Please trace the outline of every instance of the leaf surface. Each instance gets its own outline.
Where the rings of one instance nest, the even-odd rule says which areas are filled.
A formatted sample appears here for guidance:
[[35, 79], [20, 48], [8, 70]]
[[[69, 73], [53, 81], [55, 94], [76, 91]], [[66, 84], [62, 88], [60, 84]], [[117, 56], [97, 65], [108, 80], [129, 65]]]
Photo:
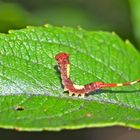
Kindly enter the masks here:
[[128, 81], [132, 81], [138, 79], [140, 74], [140, 55], [131, 44], [129, 41], [124, 42], [114, 33], [103, 32], [101, 31], [96, 32], [86, 31], [82, 29], [75, 29], [66, 27], [60, 28], [47, 25], [43, 27], [27, 27], [29, 28], [13, 31], [9, 31], [9, 34], [0, 34], [0, 113], [0, 127], [5, 128], [14, 128], [20, 130], [49, 130], [72, 129], [87, 127], [97, 127], [117, 125], [121, 125], [136, 128], [140, 128], [140, 118], [139, 120], [140, 112], [140, 84], [132, 85], [134, 86], [111, 88], [97, 91], [90, 94], [83, 99], [68, 96], [68, 93], [64, 93], [61, 83], [60, 75], [56, 68], [56, 62], [54, 57], [57, 53], [62, 52], [71, 53], [70, 60], [71, 65], [70, 74], [71, 78], [75, 84], [83, 85], [95, 81], [103, 81], [107, 83], [111, 83], [113, 82], [120, 83]]

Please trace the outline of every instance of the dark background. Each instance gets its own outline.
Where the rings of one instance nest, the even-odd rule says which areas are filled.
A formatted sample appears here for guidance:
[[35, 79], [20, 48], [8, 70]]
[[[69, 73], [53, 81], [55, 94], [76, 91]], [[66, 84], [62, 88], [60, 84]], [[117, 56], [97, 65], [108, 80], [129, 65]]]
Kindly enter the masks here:
[[[50, 24], [60, 26], [71, 26], [75, 27], [80, 26], [87, 30], [96, 30], [115, 31], [120, 37], [124, 39], [129, 39], [137, 48], [137, 44], [134, 36], [131, 18], [131, 12], [129, 2], [128, 0], [68, 0], [11, 0], [4, 0], [0, 2], [0, 32], [7, 33], [9, 29], [17, 29], [24, 28], [28, 25], [39, 25]], [[129, 128], [120, 127], [116, 127], [98, 128], [92, 128], [77, 130], [63, 130], [59, 132], [52, 132], [48, 131], [38, 132], [19, 132], [15, 130], [8, 130], [0, 129], [0, 139], [24, 139], [29, 140], [27, 139], [33, 140], [38, 139], [42, 140], [47, 139], [56, 139], [61, 140], [66, 139], [71, 140], [69, 139], [92, 140], [102, 140], [100, 139], [109, 140], [140, 140], [140, 133], [138, 130], [134, 130]]]
[[92, 128], [77, 130], [64, 130], [57, 132], [44, 131], [42, 132], [20, 132], [13, 130], [0, 130], [0, 139], [4, 139], [7, 140], [11, 139], [16, 140], [24, 140], [22, 139], [31, 140], [48, 140], [46, 139], [55, 140], [53, 139], [62, 140], [99, 140], [138, 140], [140, 139], [140, 135], [139, 130], [134, 130], [129, 128], [117, 127], [109, 127], [107, 128]]
[[[118, 34], [125, 39], [128, 38], [133, 41], [134, 40], [133, 33], [133, 29], [131, 21], [131, 12], [129, 2], [128, 0], [38, 0], [19, 0], [2, 0], [4, 1], [0, 1], [0, 24], [2, 27], [0, 27], [0, 31], [2, 32], [6, 32], [10, 29], [14, 29], [23, 28], [27, 26], [28, 25], [36, 25], [51, 24], [59, 26], [68, 26], [66, 25], [75, 27], [80, 26], [85, 29], [88, 30], [101, 30], [114, 31]], [[2, 23], [4, 23], [3, 27], [2, 24]]]

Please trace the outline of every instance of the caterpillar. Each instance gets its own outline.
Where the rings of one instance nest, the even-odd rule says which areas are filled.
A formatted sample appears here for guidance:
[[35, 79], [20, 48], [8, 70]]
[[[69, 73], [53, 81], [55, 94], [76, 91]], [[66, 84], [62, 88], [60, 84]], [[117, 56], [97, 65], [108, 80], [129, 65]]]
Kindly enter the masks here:
[[87, 94], [96, 90], [102, 89], [103, 88], [116, 87], [123, 86], [127, 86], [135, 84], [139, 82], [140, 82], [140, 79], [137, 80], [132, 82], [118, 83], [110, 83], [98, 82], [94, 82], [81, 86], [83, 85], [78, 85], [74, 84], [70, 78], [70, 65], [69, 58], [70, 54], [62, 52], [60, 53], [58, 53], [55, 57], [55, 58], [57, 62], [59, 71], [60, 71], [62, 83], [64, 87], [64, 91], [68, 91], [69, 92], [69, 96], [74, 96], [78, 97], [79, 96], [83, 98], [84, 98], [85, 94]]

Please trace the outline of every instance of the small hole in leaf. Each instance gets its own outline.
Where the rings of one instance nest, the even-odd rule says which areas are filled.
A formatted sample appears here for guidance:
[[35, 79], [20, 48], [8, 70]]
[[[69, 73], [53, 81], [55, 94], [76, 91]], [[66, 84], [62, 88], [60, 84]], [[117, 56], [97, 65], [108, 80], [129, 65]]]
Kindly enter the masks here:
[[23, 111], [24, 109], [24, 107], [20, 106], [16, 106], [15, 109], [17, 111]]

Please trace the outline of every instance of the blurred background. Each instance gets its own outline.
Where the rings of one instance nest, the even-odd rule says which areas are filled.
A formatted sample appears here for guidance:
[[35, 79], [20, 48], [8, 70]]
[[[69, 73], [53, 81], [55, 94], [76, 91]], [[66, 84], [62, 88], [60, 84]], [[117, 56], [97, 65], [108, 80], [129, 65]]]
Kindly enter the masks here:
[[136, 5], [134, 1], [140, 1], [138, 0], [103, 0], [48, 0], [19, 0], [4, 0], [2, 1], [0, 0], [0, 32], [6, 32], [10, 29], [17, 29], [24, 28], [28, 25], [42, 25], [47, 24], [45, 23], [52, 24], [58, 26], [71, 26], [75, 27], [80, 26], [85, 29], [88, 30], [99, 30], [114, 31], [118, 34], [124, 39], [128, 39], [135, 43], [136, 42], [133, 33], [132, 13], [130, 2], [131, 4]]
[[[0, 0], [0, 33], [8, 33], [8, 30], [12, 29], [16, 29], [25, 28], [29, 25], [37, 26], [46, 24], [50, 24], [58, 26], [71, 26], [76, 28], [79, 26], [87, 30], [102, 30], [111, 32], [115, 32], [123, 39], [129, 39], [135, 46], [139, 51], [140, 47], [140, 0], [29, 0]], [[30, 132], [32, 133], [26, 132], [18, 132], [14, 130], [6, 130], [0, 129], [0, 134], [1, 138], [6, 139], [12, 138], [15, 139], [24, 139], [28, 140], [37, 139], [48, 139], [46, 138], [55, 139], [61, 140], [66, 139], [75, 139], [73, 138], [84, 140], [93, 140], [91, 139], [97, 140], [101, 139], [108, 140], [114, 139], [115, 140], [128, 140], [133, 139], [138, 140], [140, 137], [140, 131], [121, 127], [110, 127], [108, 128], [96, 128], [77, 130], [64, 130], [60, 132]]]

